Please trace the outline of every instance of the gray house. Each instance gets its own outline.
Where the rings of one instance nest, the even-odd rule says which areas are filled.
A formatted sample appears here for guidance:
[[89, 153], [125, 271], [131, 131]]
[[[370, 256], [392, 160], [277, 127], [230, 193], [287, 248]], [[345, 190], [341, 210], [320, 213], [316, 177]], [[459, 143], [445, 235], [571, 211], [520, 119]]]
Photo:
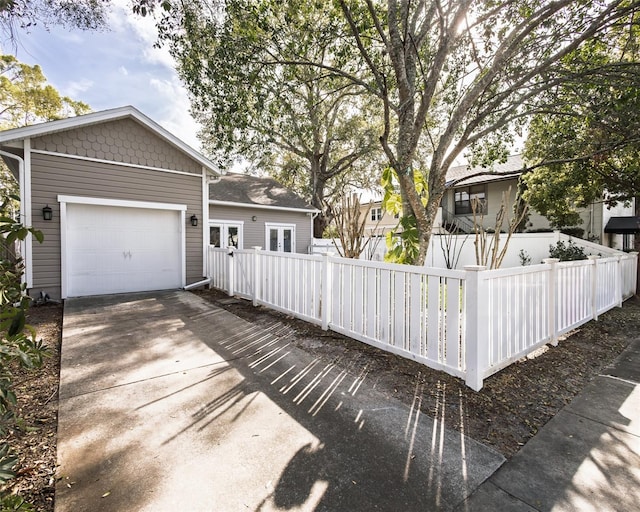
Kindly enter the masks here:
[[227, 174], [209, 184], [209, 243], [215, 247], [247, 249], [257, 246], [267, 250], [298, 253], [307, 253], [312, 242], [313, 230], [313, 219], [319, 212], [307, 204], [298, 196], [272, 179], [238, 174]]
[[218, 174], [211, 162], [134, 108], [123, 107], [81, 116], [0, 132], [0, 155], [19, 181], [21, 198], [21, 222], [43, 231], [44, 241], [41, 245], [30, 237], [22, 244], [21, 251], [26, 264], [25, 277], [27, 287], [33, 296], [45, 291], [53, 298], [177, 288], [202, 280], [206, 273], [206, 241], [208, 237], [208, 182]]
[[[520, 155], [511, 155], [504, 163], [495, 165], [492, 173], [487, 173], [486, 169], [470, 167], [466, 165], [452, 167], [447, 174], [447, 191], [442, 201], [442, 218], [445, 223], [457, 223], [465, 231], [470, 231], [473, 223], [471, 207], [471, 203], [474, 198], [482, 201], [485, 206], [484, 224], [487, 229], [493, 227], [497, 211], [500, 207], [503, 193], [511, 189], [509, 211], [515, 199], [518, 183], [524, 164]], [[638, 220], [634, 215], [634, 204], [627, 205], [621, 204], [615, 207], [608, 207], [602, 199], [578, 210], [582, 221], [579, 227], [583, 229], [585, 237], [619, 250], [630, 250], [633, 246], [632, 235], [640, 231]], [[530, 208], [526, 231], [550, 229], [549, 220], [536, 211]]]

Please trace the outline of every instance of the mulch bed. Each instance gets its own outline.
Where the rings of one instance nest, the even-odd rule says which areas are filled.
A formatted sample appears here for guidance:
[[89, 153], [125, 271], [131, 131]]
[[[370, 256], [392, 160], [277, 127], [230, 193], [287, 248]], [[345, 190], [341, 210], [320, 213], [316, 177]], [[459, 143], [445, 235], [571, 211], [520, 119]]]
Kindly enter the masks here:
[[[277, 324], [286, 328], [287, 336], [300, 347], [317, 355], [336, 361], [349, 361], [352, 373], [366, 371], [369, 383], [409, 405], [420, 402], [423, 412], [444, 421], [447, 426], [455, 429], [478, 441], [490, 446], [509, 458], [606, 366], [613, 361], [640, 331], [640, 299], [635, 297], [602, 316], [599, 321], [589, 323], [567, 336], [557, 347], [539, 351], [537, 357], [520, 361], [489, 378], [480, 392], [474, 392], [460, 380], [406, 359], [390, 354], [330, 331], [326, 332], [315, 326], [262, 307], [255, 308], [246, 300], [231, 300], [223, 293], [213, 290], [197, 292], [200, 296], [241, 317], [266, 327]], [[20, 369], [13, 371], [19, 405], [20, 427], [10, 433], [9, 440], [14, 451], [20, 458], [18, 477], [9, 483], [8, 490], [18, 493], [32, 503], [38, 511], [53, 512], [56, 465], [56, 438], [62, 306], [48, 305], [31, 308], [29, 322], [38, 329], [39, 336], [52, 348], [43, 368], [31, 372]]]
[[54, 501], [56, 462], [56, 446], [61, 333], [62, 329], [62, 305], [49, 304], [30, 308], [27, 321], [36, 328], [38, 335], [50, 349], [50, 353], [41, 368], [32, 370], [25, 369], [16, 365], [11, 368], [18, 405], [16, 414], [19, 419], [15, 428], [9, 433], [8, 438], [12, 451], [20, 457], [17, 467], [17, 477], [9, 482], [6, 490], [19, 495], [34, 506], [36, 510], [49, 512], [54, 510]]

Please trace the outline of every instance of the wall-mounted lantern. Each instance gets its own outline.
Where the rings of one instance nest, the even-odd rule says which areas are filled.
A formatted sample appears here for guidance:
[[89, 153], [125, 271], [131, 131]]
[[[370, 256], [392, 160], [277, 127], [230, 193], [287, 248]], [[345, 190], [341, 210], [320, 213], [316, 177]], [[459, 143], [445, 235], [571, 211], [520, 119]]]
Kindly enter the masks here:
[[255, 215], [254, 214], [251, 218], [251, 220], [255, 222], [256, 220], [257, 222], [257, 216]]
[[46, 221], [50, 221], [52, 220], [53, 212], [51, 206], [50, 208], [48, 204], [46, 206], [42, 208], [43, 219]]
[[196, 215], [195, 214], [190, 217], [191, 225], [195, 227], [199, 226], [198, 225], [198, 219]]

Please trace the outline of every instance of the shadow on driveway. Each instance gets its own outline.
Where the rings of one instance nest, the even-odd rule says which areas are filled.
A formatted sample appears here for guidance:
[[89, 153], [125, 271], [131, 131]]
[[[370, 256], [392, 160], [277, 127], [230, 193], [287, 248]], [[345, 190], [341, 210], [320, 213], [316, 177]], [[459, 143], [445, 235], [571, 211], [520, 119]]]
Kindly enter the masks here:
[[419, 385], [411, 408], [372, 388], [367, 370], [346, 359], [324, 360], [298, 349], [277, 331], [255, 326], [187, 292], [158, 293], [72, 299], [65, 303], [63, 334], [58, 444], [59, 481], [56, 494], [56, 511], [108, 510], [190, 511], [283, 510], [370, 511], [454, 510], [505, 461], [501, 455], [456, 432], [447, 430], [442, 420], [421, 414]]

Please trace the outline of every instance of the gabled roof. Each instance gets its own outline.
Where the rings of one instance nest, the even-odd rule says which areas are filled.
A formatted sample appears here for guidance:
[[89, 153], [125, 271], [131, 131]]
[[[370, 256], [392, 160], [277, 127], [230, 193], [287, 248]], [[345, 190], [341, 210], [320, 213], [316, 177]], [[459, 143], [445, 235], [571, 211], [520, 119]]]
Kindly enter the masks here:
[[209, 186], [209, 193], [210, 203], [215, 204], [255, 207], [263, 207], [288, 210], [303, 210], [309, 212], [319, 211], [308, 205], [302, 198], [273, 179], [242, 174], [235, 174], [231, 173], [224, 176]]
[[450, 168], [446, 176], [446, 186], [459, 186], [497, 181], [518, 177], [522, 173], [523, 163], [521, 155], [513, 155], [508, 157], [506, 163], [496, 164], [492, 168], [472, 167], [468, 165], [463, 165]]
[[168, 143], [200, 164], [207, 169], [219, 175], [220, 173], [212, 162], [135, 108], [131, 106], [126, 106], [58, 120], [7, 130], [0, 132], [0, 143], [12, 142], [50, 134], [121, 119], [132, 119], [153, 132]]

